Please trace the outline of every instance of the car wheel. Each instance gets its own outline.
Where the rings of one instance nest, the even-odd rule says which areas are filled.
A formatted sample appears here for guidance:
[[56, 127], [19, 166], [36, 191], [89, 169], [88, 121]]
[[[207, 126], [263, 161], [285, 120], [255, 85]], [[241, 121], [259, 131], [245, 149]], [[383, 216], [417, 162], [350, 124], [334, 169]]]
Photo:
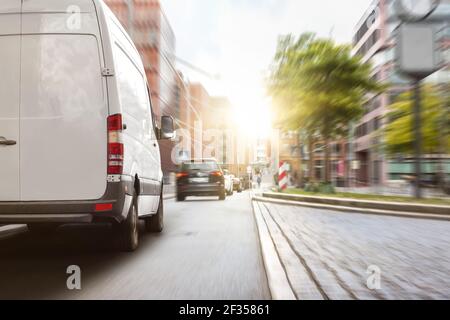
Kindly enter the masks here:
[[156, 233], [160, 233], [163, 231], [164, 227], [164, 205], [163, 196], [161, 195], [158, 209], [157, 213], [153, 216], [145, 220], [145, 224], [147, 232]]
[[226, 198], [226, 191], [224, 190], [222, 191], [221, 191], [219, 195], [219, 199], [220, 201], [224, 201]]
[[134, 199], [129, 212], [129, 213], [125, 221], [119, 224], [114, 224], [114, 234], [116, 242], [117, 249], [121, 251], [128, 252], [132, 252], [136, 250], [138, 246], [139, 242], [138, 217], [136, 205], [136, 201]]
[[178, 202], [182, 202], [185, 201], [186, 197], [180, 194], [177, 195], [177, 200]]

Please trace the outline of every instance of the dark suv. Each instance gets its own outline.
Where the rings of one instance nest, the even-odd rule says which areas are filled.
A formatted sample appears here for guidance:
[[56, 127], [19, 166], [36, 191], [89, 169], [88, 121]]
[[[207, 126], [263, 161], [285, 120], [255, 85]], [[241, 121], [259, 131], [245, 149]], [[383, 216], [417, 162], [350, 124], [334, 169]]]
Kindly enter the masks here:
[[216, 160], [212, 159], [203, 159], [201, 160], [192, 160], [184, 162], [181, 166], [180, 171], [177, 175], [177, 201], [184, 201], [189, 196], [218, 196], [220, 200], [225, 200], [226, 195], [224, 175], [222, 170]]

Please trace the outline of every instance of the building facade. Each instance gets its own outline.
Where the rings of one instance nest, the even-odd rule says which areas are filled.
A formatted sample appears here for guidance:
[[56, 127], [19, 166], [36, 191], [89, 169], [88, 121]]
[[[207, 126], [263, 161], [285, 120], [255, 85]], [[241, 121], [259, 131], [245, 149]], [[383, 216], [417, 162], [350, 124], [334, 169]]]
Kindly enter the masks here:
[[[168, 20], [163, 11], [159, 0], [105, 0], [105, 2], [115, 14], [132, 38], [140, 54], [144, 64], [145, 70], [150, 88], [153, 109], [156, 119], [160, 119], [164, 115], [168, 115], [176, 118], [180, 111], [178, 109], [181, 105], [177, 101], [178, 86], [179, 74], [175, 67], [175, 36]], [[175, 164], [171, 156], [174, 145], [172, 141], [162, 141], [160, 144], [163, 169], [166, 179], [171, 172], [176, 170]]]
[[[279, 162], [288, 164], [289, 174], [290, 182], [289, 180], [290, 185], [298, 185], [302, 183], [302, 180], [309, 176], [309, 173], [304, 170], [305, 169], [302, 165], [305, 161], [305, 157], [303, 157], [302, 152], [301, 138], [300, 134], [296, 131], [278, 131], [279, 137]], [[275, 173], [278, 173], [278, 168], [279, 164], [276, 164]], [[299, 181], [295, 181], [297, 176], [298, 180]]]
[[191, 131], [190, 127], [193, 122], [193, 115], [191, 103], [190, 87], [185, 79], [183, 74], [180, 72], [178, 73], [175, 100], [175, 105], [176, 115], [174, 118], [177, 129], [177, 143], [175, 148], [173, 151], [173, 158], [175, 159], [175, 163], [178, 164], [191, 158]]
[[[378, 131], [383, 125], [384, 119], [390, 100], [390, 93], [383, 94], [372, 96], [369, 102], [365, 107], [365, 113], [360, 122], [356, 125], [353, 140], [354, 159], [358, 164], [355, 168], [355, 184], [361, 186], [386, 183], [388, 170], [386, 157], [379, 148], [380, 143], [379, 138]], [[381, 82], [387, 80], [389, 73], [393, 67], [394, 49], [394, 45], [391, 40], [391, 34], [388, 23], [389, 11], [389, 0], [376, 0], [371, 6], [360, 21], [357, 27], [357, 31], [353, 41], [355, 54], [360, 55], [364, 62], [371, 62], [373, 65], [373, 78]], [[404, 85], [399, 83], [399, 90], [405, 90]]]
[[202, 158], [204, 150], [204, 119], [204, 115], [209, 108], [210, 100], [210, 96], [207, 90], [202, 84], [198, 83], [189, 83], [189, 89], [190, 99], [189, 103], [190, 109], [190, 121], [187, 125], [187, 127], [190, 132], [191, 145], [190, 148], [190, 154], [191, 158]]
[[[354, 153], [353, 157], [357, 164], [354, 168], [356, 184], [361, 186], [386, 184], [389, 180], [397, 180], [403, 175], [413, 172], [412, 158], [409, 163], [400, 163], [394, 159], [389, 158], [383, 151], [383, 128], [388, 120], [386, 116], [389, 111], [388, 106], [395, 101], [398, 95], [411, 88], [411, 81], [401, 76], [395, 67], [395, 31], [400, 23], [395, 14], [394, 0], [375, 0], [358, 23], [353, 41], [354, 53], [361, 56], [364, 62], [371, 62], [373, 66], [373, 77], [380, 82], [391, 84], [389, 90], [382, 94], [371, 96], [365, 108], [365, 113], [360, 122], [356, 124], [354, 135], [351, 139], [352, 146]], [[450, 84], [448, 65], [447, 59], [447, 66], [443, 66], [442, 70], [430, 77], [427, 81]], [[450, 33], [449, 24], [444, 22], [442, 26], [441, 48], [448, 59], [448, 38]], [[442, 0], [441, 4], [435, 14], [450, 13], [450, 1]], [[432, 174], [432, 169], [427, 173]]]

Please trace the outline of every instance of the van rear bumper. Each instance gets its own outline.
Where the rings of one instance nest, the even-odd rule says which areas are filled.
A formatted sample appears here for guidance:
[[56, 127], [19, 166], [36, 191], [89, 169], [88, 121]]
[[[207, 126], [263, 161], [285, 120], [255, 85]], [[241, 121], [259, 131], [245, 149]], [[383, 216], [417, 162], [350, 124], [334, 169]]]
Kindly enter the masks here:
[[93, 214], [0, 214], [0, 222], [3, 224], [17, 224], [40, 223], [56, 223], [60, 224], [83, 223], [93, 223]]
[[[0, 224], [17, 224], [40, 223], [57, 223], [61, 224], [80, 223], [109, 222], [115, 221], [122, 222], [127, 216], [132, 200], [132, 193], [134, 188], [132, 179], [128, 181], [124, 181], [113, 183], [108, 183], [105, 195], [100, 199], [96, 200], [74, 201], [50, 201], [28, 202], [0, 202]], [[106, 211], [96, 212], [96, 205], [112, 205], [112, 209]]]

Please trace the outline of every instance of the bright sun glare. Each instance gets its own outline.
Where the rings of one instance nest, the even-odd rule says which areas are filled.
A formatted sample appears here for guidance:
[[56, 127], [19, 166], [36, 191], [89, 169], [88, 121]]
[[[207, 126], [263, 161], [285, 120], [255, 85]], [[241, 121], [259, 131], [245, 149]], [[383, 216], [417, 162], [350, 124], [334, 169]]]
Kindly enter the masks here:
[[247, 99], [242, 97], [234, 108], [234, 120], [240, 132], [249, 138], [258, 139], [256, 138], [264, 139], [270, 137], [272, 126], [272, 120], [270, 108], [270, 100], [266, 97]]

